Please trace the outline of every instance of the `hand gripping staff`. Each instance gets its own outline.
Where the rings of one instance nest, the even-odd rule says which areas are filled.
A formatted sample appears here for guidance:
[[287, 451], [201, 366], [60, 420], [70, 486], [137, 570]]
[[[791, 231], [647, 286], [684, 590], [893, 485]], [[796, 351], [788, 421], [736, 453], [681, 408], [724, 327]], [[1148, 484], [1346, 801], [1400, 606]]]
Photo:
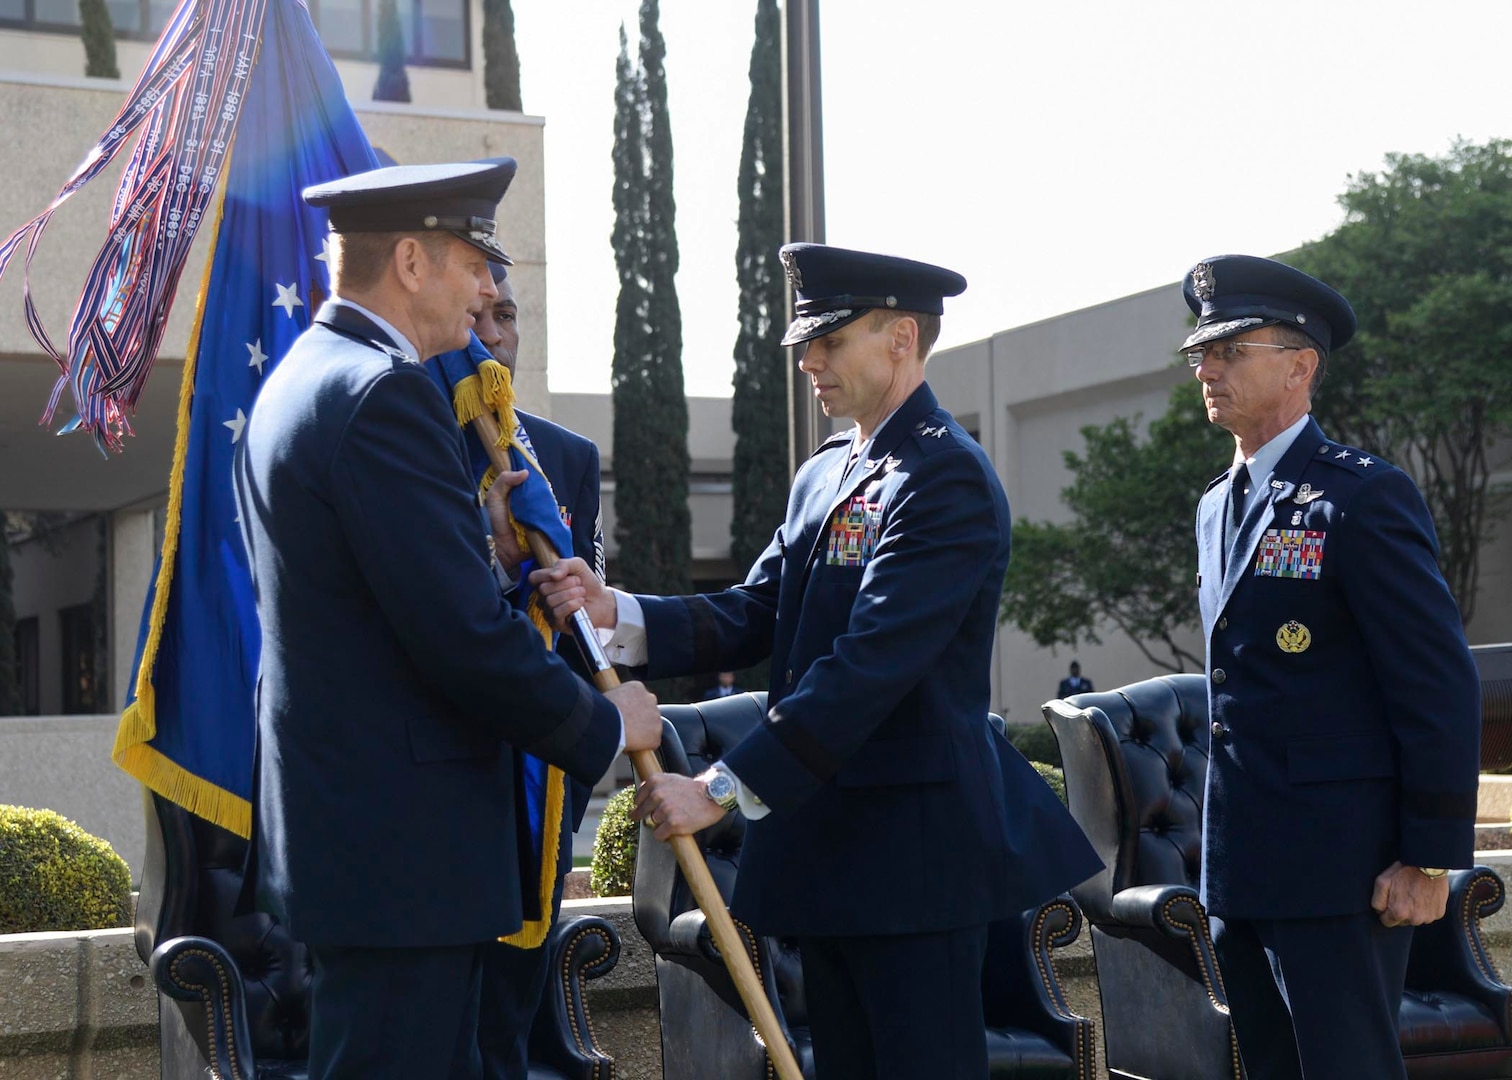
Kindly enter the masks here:
[[[672, 836], [669, 841], [679, 866], [709, 926], [713, 939], [781, 1080], [803, 1080], [802, 1073], [781, 1030], [776, 1014], [767, 998], [740, 935], [692, 835]], [[601, 692], [620, 686], [620, 681], [603, 650], [585, 609], [573, 613], [574, 635], [594, 673], [594, 683]], [[470, 422], [499, 473], [512, 470], [506, 451], [499, 446], [500, 430], [496, 417], [486, 411]], [[551, 569], [560, 559], [547, 537], [532, 530], [527, 533], [532, 554], [542, 568]], [[629, 753], [635, 771], [643, 781], [662, 772], [653, 751], [633, 751]]]

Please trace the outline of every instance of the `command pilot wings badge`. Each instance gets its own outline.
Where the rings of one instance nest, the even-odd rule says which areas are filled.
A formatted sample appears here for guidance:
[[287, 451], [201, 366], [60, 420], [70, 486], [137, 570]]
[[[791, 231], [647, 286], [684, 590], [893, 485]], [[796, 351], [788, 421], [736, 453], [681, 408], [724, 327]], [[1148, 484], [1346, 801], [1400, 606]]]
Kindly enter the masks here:
[[1293, 500], [1296, 504], [1305, 505], [1310, 503], [1323, 496], [1324, 492], [1323, 489], [1312, 489], [1309, 483], [1304, 482], [1295, 495]]

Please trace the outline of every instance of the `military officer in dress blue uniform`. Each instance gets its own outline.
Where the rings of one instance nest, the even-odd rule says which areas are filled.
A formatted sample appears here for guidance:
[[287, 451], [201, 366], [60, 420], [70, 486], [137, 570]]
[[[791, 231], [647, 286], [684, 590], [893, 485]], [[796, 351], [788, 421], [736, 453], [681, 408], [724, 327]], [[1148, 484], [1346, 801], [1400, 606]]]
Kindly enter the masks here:
[[[527, 949], [493, 941], [484, 948], [479, 1038], [485, 1080], [526, 1080], [528, 1072], [528, 1037], [548, 976], [548, 958], [545, 946]], [[526, 441], [560, 502], [561, 512], [572, 536], [573, 551], [585, 555], [600, 581], [604, 576], [599, 453], [595, 442], [566, 428], [516, 407], [515, 414], [525, 433]], [[505, 265], [490, 263], [498, 296], [479, 313], [475, 333], [494, 358], [515, 376], [520, 338], [518, 305]], [[581, 825], [592, 791], [591, 785], [569, 776], [570, 824], [561, 829], [550, 920], [554, 923], [559, 914], [564, 879], [572, 867], [573, 834]], [[559, 641], [559, 652], [578, 673], [591, 678], [577, 645], [564, 634]]]
[[1321, 281], [1272, 260], [1230, 254], [1202, 261], [1185, 276], [1184, 294], [1199, 323], [1182, 346], [1200, 381], [1209, 419], [1235, 436], [1234, 466], [1210, 485], [1197, 512], [1200, 606], [1207, 653], [1211, 731], [1201, 879], [1241, 1055], [1250, 1078], [1405, 1077], [1396, 1026], [1413, 928], [1445, 914], [1446, 868], [1471, 866], [1478, 772], [1479, 684], [1458, 611], [1436, 563], [1437, 544], [1429, 510], [1409, 477], [1372, 453], [1329, 440], [1308, 413], [1328, 355], [1353, 335], [1357, 321], [1346, 299]]
[[518, 747], [588, 782], [600, 777], [620, 748], [656, 745], [660, 723], [653, 698], [639, 685], [602, 697], [543, 646], [538, 631], [506, 600], [491, 562], [488, 531], [503, 532], [503, 493], [481, 511], [452, 407], [419, 365], [420, 358], [464, 345], [477, 315], [497, 294], [487, 264], [508, 261], [495, 236], [494, 211], [516, 168], [512, 160], [384, 168], [310, 188], [306, 201], [330, 208], [332, 297], [266, 380], [240, 442], [235, 481], [262, 632], [253, 836], [247, 869], [259, 903], [309, 945], [313, 962], [310, 1077], [325, 1080], [471, 1080], [481, 1075], [476, 1032], [483, 943], [519, 929], [522, 919], [512, 761]]
[[667, 774], [642, 785], [635, 816], [653, 825], [657, 838], [694, 833], [738, 805], [750, 820], [731, 909], [757, 932], [798, 938], [818, 1076], [897, 1080], [981, 1080], [987, 1069], [980, 983], [988, 922], [1022, 910], [1091, 875], [1101, 866], [1065, 809], [988, 722], [990, 656], [1010, 540], [1009, 507], [987, 456], [937, 402], [925, 380], [925, 360], [938, 333], [944, 297], [958, 295], [967, 283], [953, 271], [905, 259], [811, 244], [793, 244], [780, 253], [798, 301], [783, 344], [807, 343], [801, 365], [827, 415], [853, 418], [857, 426], [824, 442], [796, 476], [785, 520], [742, 584], [717, 594], [672, 598], [632, 596], [599, 588], [580, 566], [539, 574], [543, 589], [564, 612], [585, 600], [595, 625], [615, 630], [607, 645], [611, 658], [646, 665], [652, 677], [742, 668], [771, 656], [768, 720], [698, 779]]

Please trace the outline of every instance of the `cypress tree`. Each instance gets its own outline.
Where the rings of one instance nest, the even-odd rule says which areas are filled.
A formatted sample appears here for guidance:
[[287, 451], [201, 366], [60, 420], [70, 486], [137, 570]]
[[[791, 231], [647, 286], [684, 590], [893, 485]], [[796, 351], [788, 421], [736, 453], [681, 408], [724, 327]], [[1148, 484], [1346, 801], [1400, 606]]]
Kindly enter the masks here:
[[15, 650], [15, 616], [13, 596], [13, 573], [10, 558], [10, 544], [7, 514], [0, 510], [0, 716], [17, 715], [21, 712], [20, 692]]
[[494, 109], [522, 111], [519, 59], [515, 39], [515, 22], [510, 0], [483, 0], [483, 23], [484, 81], [487, 107]]
[[376, 101], [410, 102], [411, 98], [408, 79], [404, 64], [405, 56], [404, 40], [399, 19], [396, 0], [380, 0], [377, 27], [379, 71], [372, 98]]
[[614, 442], [617, 518], [615, 531], [620, 550], [620, 576], [629, 589], [651, 593], [685, 593], [691, 590], [691, 530], [688, 503], [688, 420], [681, 365], [681, 318], [674, 282], [678, 261], [672, 181], [672, 153], [664, 68], [665, 46], [658, 27], [658, 0], [643, 0], [640, 12], [640, 64], [632, 68], [622, 28], [616, 94], [614, 246], [621, 287], [617, 305], [613, 372]]
[[731, 523], [731, 556], [737, 567], [751, 566], [784, 518], [788, 486], [786, 352], [780, 345], [785, 312], [784, 278], [777, 255], [783, 238], [784, 212], [781, 76], [781, 16], [775, 0], [758, 0], [749, 70], [750, 87], [738, 181], [739, 205], [736, 269], [739, 288], [739, 331], [734, 353], [732, 424], [736, 436], [733, 464], [733, 511]]
[[120, 74], [117, 62], [113, 24], [105, 0], [79, 0], [81, 35], [86, 55], [85, 76], [118, 79]]

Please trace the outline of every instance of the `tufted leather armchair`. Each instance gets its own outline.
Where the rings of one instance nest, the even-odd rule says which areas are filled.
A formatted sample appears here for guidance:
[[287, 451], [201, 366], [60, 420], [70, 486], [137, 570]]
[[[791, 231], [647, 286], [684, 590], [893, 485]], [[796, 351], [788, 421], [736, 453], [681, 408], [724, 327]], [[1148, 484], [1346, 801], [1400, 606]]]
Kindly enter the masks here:
[[[147, 791], [147, 849], [134, 940], [159, 990], [161, 1076], [168, 1080], [210, 1076], [223, 1080], [306, 1080], [311, 970], [308, 951], [268, 914], [233, 915], [240, 889], [246, 841]], [[614, 1061], [594, 1041], [584, 997], [584, 982], [610, 972], [618, 961], [620, 941], [612, 925], [599, 917], [562, 918], [547, 939], [557, 977], [550, 978], [530, 1037], [530, 1080], [612, 1080]]]
[[[637, 926], [654, 950], [661, 1010], [664, 1080], [707, 1080], [714, 1062], [721, 1080], [765, 1080], [769, 1075], [767, 1059], [668, 845], [657, 842], [642, 828], [635, 875], [633, 907]], [[1069, 1011], [1051, 965], [1051, 950], [1072, 943], [1080, 933], [1081, 916], [1069, 899], [1062, 897], [990, 927], [983, 989], [992, 1077], [1091, 1079], [1094, 1066], [1092, 1022]], [[702, 771], [764, 718], [766, 693], [749, 693], [687, 705], [662, 705], [663, 737], [660, 753], [666, 770], [692, 776]], [[759, 974], [806, 1077], [815, 1077], [800, 959], [791, 940], [757, 936], [737, 920]], [[722, 895], [731, 896], [747, 822], [737, 810], [697, 836]]]
[[[1208, 756], [1207, 684], [1202, 674], [1180, 674], [1146, 680], [1117, 690], [1049, 701], [1042, 709], [1060, 744], [1070, 809], [1106, 864], [1106, 870], [1072, 891], [1090, 924], [1102, 1004], [1106, 1057], [1111, 1077], [1199, 1080], [1243, 1077], [1205, 911], [1198, 899], [1203, 804]], [[1512, 989], [1500, 982], [1481, 935], [1480, 922], [1503, 906], [1504, 884], [1489, 868], [1452, 871], [1448, 916], [1415, 934], [1400, 1015], [1401, 1041], [1411, 1078], [1512, 1077]]]

